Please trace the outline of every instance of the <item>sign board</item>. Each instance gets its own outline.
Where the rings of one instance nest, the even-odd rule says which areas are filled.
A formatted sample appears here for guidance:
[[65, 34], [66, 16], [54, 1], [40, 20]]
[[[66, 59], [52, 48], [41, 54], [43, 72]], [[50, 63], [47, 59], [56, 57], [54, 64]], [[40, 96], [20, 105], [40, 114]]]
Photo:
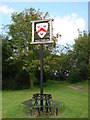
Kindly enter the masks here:
[[42, 20], [32, 21], [32, 40], [31, 44], [40, 44], [49, 43], [53, 43], [52, 38], [52, 23], [53, 19], [44, 19], [46, 20]]

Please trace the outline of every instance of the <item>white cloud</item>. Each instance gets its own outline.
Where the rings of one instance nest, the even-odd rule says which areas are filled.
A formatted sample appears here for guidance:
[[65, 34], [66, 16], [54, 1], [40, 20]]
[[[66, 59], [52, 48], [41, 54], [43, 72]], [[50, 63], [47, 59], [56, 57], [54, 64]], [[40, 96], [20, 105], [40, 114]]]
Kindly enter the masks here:
[[55, 35], [59, 32], [62, 36], [61, 39], [58, 40], [58, 44], [67, 44], [65, 43], [73, 44], [74, 43], [74, 39], [78, 37], [78, 29], [81, 31], [85, 30], [85, 20], [79, 16], [77, 15], [79, 14], [76, 14], [72, 13], [72, 14], [61, 17], [59, 17], [59, 16], [54, 19], [53, 24], [53, 29], [54, 27], [53, 32], [54, 36]]
[[6, 14], [10, 14], [14, 12], [14, 9], [9, 7], [5, 5], [0, 5], [0, 13]]

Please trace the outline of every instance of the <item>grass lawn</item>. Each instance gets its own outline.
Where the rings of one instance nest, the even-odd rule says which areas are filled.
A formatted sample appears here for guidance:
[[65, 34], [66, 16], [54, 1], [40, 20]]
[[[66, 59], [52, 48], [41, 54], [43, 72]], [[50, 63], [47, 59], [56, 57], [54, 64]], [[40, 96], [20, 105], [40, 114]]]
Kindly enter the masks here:
[[[52, 94], [53, 99], [64, 102], [65, 104], [65, 109], [64, 111], [60, 110], [58, 116], [53, 115], [51, 116], [38, 116], [41, 117], [58, 118], [88, 118], [88, 87], [87, 82], [83, 83], [74, 84], [70, 84], [63, 82], [50, 82], [50, 81], [44, 85], [44, 93], [48, 93]], [[29, 89], [25, 90], [11, 91], [3, 91], [2, 94], [2, 117], [5, 118], [30, 118], [35, 116], [31, 116], [29, 112], [29, 108], [21, 103], [31, 98], [32, 98], [33, 94], [38, 93], [39, 93], [39, 87], [37, 88]]]

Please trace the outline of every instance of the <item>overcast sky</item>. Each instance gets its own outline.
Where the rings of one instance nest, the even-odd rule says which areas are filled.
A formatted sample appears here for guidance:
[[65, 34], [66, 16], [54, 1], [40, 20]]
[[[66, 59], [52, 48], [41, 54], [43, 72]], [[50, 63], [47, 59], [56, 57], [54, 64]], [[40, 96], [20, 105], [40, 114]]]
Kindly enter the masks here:
[[59, 44], [65, 44], [67, 43], [72, 44], [74, 43], [74, 39], [78, 37], [78, 28], [81, 31], [86, 30], [87, 32], [88, 28], [88, 2], [17, 2], [13, 1], [15, 2], [0, 2], [0, 33], [2, 32], [1, 29], [3, 24], [6, 25], [10, 23], [11, 21], [11, 13], [15, 12], [19, 12], [25, 10], [23, 9], [32, 7], [36, 9], [40, 8], [40, 11], [45, 12], [49, 11], [50, 17], [54, 19], [53, 24], [53, 34], [56, 35], [56, 33], [59, 33], [63, 36], [58, 41]]

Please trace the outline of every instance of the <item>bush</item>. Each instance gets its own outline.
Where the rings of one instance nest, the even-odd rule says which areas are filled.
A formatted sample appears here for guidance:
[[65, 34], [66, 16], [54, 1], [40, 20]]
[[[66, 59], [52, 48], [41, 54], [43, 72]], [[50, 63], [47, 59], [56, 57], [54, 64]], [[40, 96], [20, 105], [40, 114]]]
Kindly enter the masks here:
[[23, 70], [21, 70], [16, 77], [16, 89], [26, 89], [30, 87], [29, 74], [27, 71]]
[[79, 81], [81, 81], [81, 79], [79, 75], [79, 71], [76, 69], [72, 69], [69, 74], [68, 79], [69, 82], [71, 83], [75, 83]]
[[23, 70], [22, 69], [19, 73], [18, 72], [16, 76], [8, 76], [8, 75], [5, 77], [3, 77], [2, 84], [2, 89], [5, 90], [14, 89], [12, 90], [21, 89], [26, 89], [30, 87], [29, 74], [27, 71]]

